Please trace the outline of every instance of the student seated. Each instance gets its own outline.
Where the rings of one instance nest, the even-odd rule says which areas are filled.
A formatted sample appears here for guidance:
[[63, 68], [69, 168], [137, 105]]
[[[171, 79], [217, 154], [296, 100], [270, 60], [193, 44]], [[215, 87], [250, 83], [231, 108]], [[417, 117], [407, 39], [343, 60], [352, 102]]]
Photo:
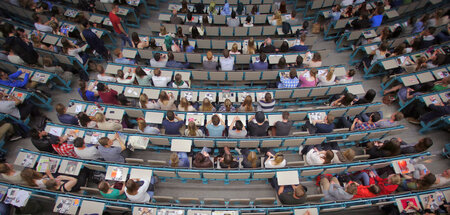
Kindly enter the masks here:
[[221, 168], [229, 168], [227, 169], [234, 168], [238, 168], [239, 166], [239, 162], [234, 158], [233, 157], [230, 151], [229, 147], [224, 147], [224, 152], [223, 156], [219, 158], [219, 164]]
[[160, 130], [156, 127], [151, 126], [146, 123], [145, 119], [141, 118], [138, 118], [137, 121], [138, 126], [137, 127], [138, 131], [144, 134], [152, 134], [157, 135], [155, 134], [160, 134]]
[[399, 174], [391, 174], [386, 178], [381, 178], [375, 170], [363, 170], [354, 177], [355, 180], [357, 180], [361, 181], [364, 186], [368, 186], [373, 184], [377, 184], [381, 191], [377, 194], [379, 195], [388, 195], [396, 191], [401, 182], [401, 178]]
[[381, 191], [379, 186], [375, 184], [369, 185], [367, 186], [361, 185], [355, 182], [352, 183], [356, 183], [358, 185], [356, 194], [354, 195], [352, 199], [365, 198], [369, 198], [376, 197], [380, 192]]
[[55, 151], [52, 146], [52, 145], [57, 143], [60, 141], [60, 137], [50, 134], [45, 131], [40, 131], [36, 129], [32, 129], [30, 132], [31, 140], [32, 144], [40, 151], [52, 153], [55, 153]]
[[272, 149], [266, 152], [266, 159], [264, 163], [265, 168], [282, 168], [286, 166], [286, 160], [281, 152], [275, 153]]
[[289, 74], [290, 75], [284, 74], [281, 76], [280, 77], [280, 83], [278, 83], [278, 88], [296, 88], [299, 84], [299, 79], [297, 75], [297, 70], [296, 72], [295, 68], [291, 68]]
[[299, 184], [300, 185], [280, 186], [278, 187], [277, 194], [279, 199], [282, 204], [287, 205], [295, 205], [304, 204], [306, 201], [307, 194], [305, 193], [307, 192], [305, 187]]
[[276, 101], [273, 99], [272, 98], [272, 94], [270, 93], [266, 93], [263, 99], [258, 100], [258, 104], [257, 111], [268, 112], [272, 112], [275, 106]]
[[45, 184], [46, 188], [53, 191], [72, 192], [76, 192], [80, 190], [81, 183], [78, 183], [79, 179], [70, 176], [60, 175], [54, 179], [50, 179], [45, 182]]
[[244, 125], [237, 115], [233, 119], [233, 120], [229, 127], [228, 133], [228, 137], [233, 138], [243, 138], [247, 136], [247, 131]]
[[338, 81], [337, 79], [336, 84], [340, 84], [351, 83], [353, 81], [353, 77], [355, 74], [356, 73], [354, 69], [349, 69], [346, 73], [346, 75], [341, 77], [338, 77]]
[[265, 53], [261, 52], [259, 56], [259, 61], [255, 62], [251, 64], [250, 65], [250, 69], [255, 70], [253, 71], [258, 71], [267, 70], [269, 65], [267, 61], [266, 63], [266, 59], [267, 57]]
[[288, 136], [290, 133], [291, 128], [292, 128], [293, 123], [294, 122], [289, 120], [289, 112], [285, 111], [282, 114], [282, 120], [280, 121], [275, 122], [274, 126], [272, 129], [272, 136]]
[[[99, 142], [98, 151], [104, 160], [108, 162], [114, 162], [123, 163], [125, 162], [125, 158], [122, 154], [122, 152], [126, 150], [126, 148], [125, 144], [121, 139], [118, 133], [116, 133], [113, 139], [109, 139], [108, 137], [104, 137], [100, 138], [98, 142]], [[120, 147], [113, 146], [113, 144], [116, 139], [120, 143]]]
[[107, 199], [120, 200], [125, 200], [127, 197], [125, 193], [125, 185], [122, 185], [122, 189], [120, 190], [115, 188], [105, 181], [101, 181], [98, 185], [98, 190], [99, 188], [100, 193], [103, 197]]
[[366, 153], [370, 155], [369, 159], [373, 159], [383, 157], [387, 157], [399, 155], [401, 151], [400, 148], [400, 144], [397, 139], [394, 138], [390, 140], [386, 140], [383, 142], [378, 141], [370, 142], [367, 146]]
[[[76, 134], [75, 131], [71, 131], [71, 132], [61, 137], [57, 143], [52, 144], [53, 149], [61, 156], [66, 156], [75, 158], [79, 158], [78, 157], [74, 150], [73, 140], [76, 138]], [[70, 144], [69, 142], [70, 140]]]
[[23, 184], [26, 182], [22, 179], [21, 175], [21, 171], [15, 170], [13, 165], [12, 165], [8, 163], [0, 163], [0, 174], [4, 180], [14, 184]]
[[66, 113], [67, 109], [63, 104], [59, 103], [58, 103], [55, 108], [56, 112], [57, 112], [57, 116], [60, 122], [66, 124], [74, 125], [78, 125], [78, 119], [75, 117], [71, 115]]
[[169, 87], [176, 88], [189, 88], [189, 83], [183, 80], [182, 81], [182, 77], [181, 74], [177, 73], [174, 77], [174, 79], [170, 85], [169, 83]]
[[261, 160], [257, 155], [255, 151], [251, 151], [248, 148], [240, 149], [243, 156], [243, 159], [241, 163], [244, 168], [257, 168], [261, 167]]
[[192, 137], [203, 137], [204, 135], [202, 131], [203, 130], [198, 129], [194, 121], [189, 121], [187, 128], [185, 130], [185, 136]]
[[269, 127], [269, 123], [265, 116], [263, 112], [260, 111], [258, 112], [248, 120], [248, 124], [249, 136], [256, 136], [260, 137], [263, 136], [267, 136], [268, 129]]
[[154, 75], [153, 75], [151, 79], [152, 79], [153, 85], [156, 87], [167, 87], [168, 83], [170, 82], [170, 78], [168, 77], [162, 76], [161, 70], [158, 68], [156, 68], [153, 72]]
[[196, 154], [193, 161], [193, 167], [198, 168], [211, 168], [213, 167], [213, 163], [210, 158], [210, 155], [204, 150], [202, 150], [202, 151]]
[[54, 179], [53, 175], [49, 172], [51, 171], [47, 169], [45, 174], [40, 173], [33, 169], [29, 168], [26, 168], [21, 171], [20, 176], [22, 180], [23, 181], [24, 181], [26, 185], [33, 187], [38, 187], [42, 189], [46, 188], [46, 186], [45, 184], [48, 180], [53, 179]]
[[189, 167], [190, 165], [189, 159], [187, 153], [185, 152], [173, 152], [170, 156], [169, 165], [172, 167]]
[[97, 160], [101, 158], [101, 156], [97, 149], [96, 145], [90, 144], [85, 144], [84, 139], [79, 137], [77, 137], [74, 141], [73, 146], [74, 144], [74, 150], [77, 156], [82, 159], [93, 160]]
[[334, 127], [334, 123], [335, 118], [333, 115], [329, 114], [322, 120], [315, 120], [311, 123], [308, 119], [306, 122], [304, 126], [302, 126], [302, 130], [305, 131], [309, 131], [310, 134], [323, 133], [330, 133], [333, 131]]
[[305, 162], [309, 165], [317, 165], [328, 164], [332, 161], [334, 157], [334, 153], [330, 150], [321, 150], [321, 148], [317, 146], [308, 145], [306, 146], [300, 146], [299, 149], [300, 156], [305, 155]]
[[132, 179], [128, 179], [124, 186], [125, 186], [125, 193], [128, 198], [131, 202], [140, 203], [149, 203], [154, 194], [154, 190], [150, 180], [146, 179], [142, 179], [134, 178]]
[[322, 189], [322, 193], [324, 194], [324, 200], [327, 201], [351, 200], [356, 193], [357, 191], [357, 185], [354, 183], [347, 183], [345, 187], [342, 187], [336, 177], [334, 177], [330, 180], [329, 181], [326, 177], [322, 177], [324, 178], [321, 178], [320, 185]]
[[[165, 134], [168, 135], [181, 135], [179, 131], [181, 127], [183, 127], [185, 122], [184, 121], [184, 120], [180, 118], [172, 111], [167, 111], [166, 117], [167, 118], [163, 119], [162, 125], [165, 130]], [[177, 121], [174, 120], [176, 119]]]
[[98, 111], [95, 115], [95, 119], [97, 123], [97, 127], [102, 130], [117, 131], [123, 130], [122, 129], [122, 124], [119, 123], [114, 120], [109, 120], [107, 121], [105, 116], [103, 113], [99, 112]]
[[424, 138], [419, 139], [418, 143], [417, 143], [414, 145], [409, 144], [403, 141], [402, 139], [398, 138], [397, 139], [400, 143], [401, 154], [412, 154], [419, 153], [425, 151], [433, 145], [433, 143], [432, 139], [428, 137], [424, 137]]
[[207, 122], [206, 128], [208, 131], [210, 137], [222, 137], [223, 132], [225, 129], [225, 122], [216, 114], [212, 116], [210, 121]]

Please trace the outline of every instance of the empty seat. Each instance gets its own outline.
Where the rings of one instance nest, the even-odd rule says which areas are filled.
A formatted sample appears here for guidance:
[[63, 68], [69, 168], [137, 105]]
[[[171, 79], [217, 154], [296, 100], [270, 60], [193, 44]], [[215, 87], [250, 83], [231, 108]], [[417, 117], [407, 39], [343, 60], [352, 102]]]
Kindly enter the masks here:
[[104, 166], [91, 164], [85, 164], [87, 163], [83, 164], [83, 166], [89, 169], [97, 171], [106, 172], [106, 168]]
[[126, 207], [117, 206], [109, 205], [104, 206], [106, 207], [106, 210], [110, 210], [116, 212], [116, 213], [119, 212], [130, 212], [131, 210], [130, 208]]
[[135, 164], [143, 164], [144, 162], [144, 160], [139, 158], [127, 158], [125, 159], [126, 163]]
[[229, 202], [229, 206], [248, 206], [250, 203], [250, 199], [230, 199]]
[[275, 174], [275, 172], [257, 172], [253, 174], [253, 179], [259, 179], [272, 178]]
[[155, 203], [162, 204], [170, 204], [175, 203], [174, 197], [168, 196], [153, 196], [152, 198]]
[[200, 179], [201, 177], [200, 173], [198, 172], [178, 172], [178, 176], [185, 179]]
[[225, 205], [225, 201], [224, 198], [205, 198], [204, 200], [204, 204], [207, 205]]
[[271, 206], [275, 204], [276, 204], [276, 198], [274, 197], [266, 197], [264, 198], [256, 198], [253, 204], [256, 206], [264, 206], [266, 205]]
[[249, 179], [250, 177], [250, 173], [228, 173], [228, 179]]
[[159, 138], [149, 137], [149, 141], [150, 139], [151, 144], [156, 145], [170, 146], [170, 143], [168, 138]]
[[225, 173], [203, 173], [204, 178], [209, 179], [225, 179]]
[[307, 202], [319, 202], [321, 199], [322, 198], [324, 197], [324, 194], [314, 194], [310, 195], [308, 194], [306, 198], [307, 200]]
[[287, 161], [287, 166], [290, 167], [300, 167], [305, 165], [305, 161], [289, 161], [288, 163]]
[[160, 171], [156, 170], [152, 173], [155, 175], [159, 177], [167, 177], [174, 178], [176, 177], [176, 173], [173, 171]]
[[147, 160], [148, 165], [152, 166], [161, 167], [167, 166], [167, 162], [166, 161], [156, 160]]
[[180, 204], [196, 205], [200, 205], [201, 203], [199, 199], [199, 198], [183, 197], [179, 197], [178, 200]]

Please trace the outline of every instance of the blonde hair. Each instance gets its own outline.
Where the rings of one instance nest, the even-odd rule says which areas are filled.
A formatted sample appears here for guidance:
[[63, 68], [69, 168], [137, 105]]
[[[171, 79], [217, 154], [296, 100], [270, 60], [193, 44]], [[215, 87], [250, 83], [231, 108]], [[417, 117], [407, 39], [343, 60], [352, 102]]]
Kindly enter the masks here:
[[328, 72], [326, 76], [326, 80], [329, 81], [330, 81], [333, 76], [335, 68], [333, 67], [331, 67]]
[[275, 165], [277, 165], [283, 162], [284, 160], [284, 156], [281, 152], [277, 152], [279, 153], [276, 153], [274, 159]]
[[250, 112], [254, 111], [253, 104], [252, 106], [252, 101], [253, 101], [251, 96], [249, 95], [247, 95], [243, 102], [242, 106], [244, 106], [246, 112]]
[[160, 29], [160, 34], [162, 35], [166, 35], [167, 33], [166, 27], [165, 26], [161, 26]]
[[140, 95], [139, 100], [140, 103], [142, 108], [147, 108], [148, 98], [148, 96], [144, 93]]
[[95, 121], [98, 122], [104, 122], [105, 121], [105, 117], [103, 113], [97, 112], [95, 115]]
[[190, 105], [188, 101], [185, 97], [181, 97], [179, 107], [184, 109], [184, 111], [188, 111], [188, 109]]
[[178, 167], [179, 162], [179, 158], [177, 153], [173, 152], [175, 153], [173, 153], [170, 155], [171, 167]]
[[248, 42], [247, 49], [248, 54], [254, 54], [256, 53], [256, 49], [255, 42], [253, 37], [251, 37]]
[[138, 127], [140, 131], [144, 131], [144, 130], [147, 126], [146, 121], [143, 119], [138, 119], [137, 121]]
[[237, 43], [233, 43], [231, 51], [234, 53], [238, 52], [238, 44]]
[[257, 160], [258, 158], [255, 152], [253, 151], [252, 151], [248, 154], [247, 159], [251, 164], [252, 166], [252, 168], [256, 168], [257, 166]]
[[194, 121], [190, 121], [188, 124], [188, 128], [187, 126], [188, 132], [188, 136], [195, 136], [197, 135], [197, 131], [198, 129]]
[[278, 9], [278, 11], [276, 11], [274, 15], [274, 19], [277, 21], [277, 25], [282, 25], [282, 20], [281, 13]]
[[208, 98], [204, 98], [203, 101], [202, 105], [200, 106], [199, 110], [205, 112], [209, 112], [213, 111], [213, 106]]
[[355, 151], [352, 149], [350, 148], [346, 150], [342, 153], [344, 157], [345, 157], [347, 161], [353, 161], [353, 160], [355, 156]]

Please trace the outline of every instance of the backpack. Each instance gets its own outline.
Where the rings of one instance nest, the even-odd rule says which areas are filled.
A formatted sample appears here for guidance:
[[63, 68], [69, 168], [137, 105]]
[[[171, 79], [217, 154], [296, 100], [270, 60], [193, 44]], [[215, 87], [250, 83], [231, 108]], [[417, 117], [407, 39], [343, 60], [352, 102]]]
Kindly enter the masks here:
[[238, 15], [242, 15], [243, 9], [244, 11], [244, 7], [243, 3], [239, 2], [237, 6], [237, 7], [236, 11]]
[[286, 22], [282, 22], [282, 31], [284, 35], [287, 35], [292, 32], [292, 31], [290, 23]]
[[197, 3], [194, 5], [195, 11], [195, 13], [202, 14], [204, 13], [204, 9], [205, 7], [203, 3]]

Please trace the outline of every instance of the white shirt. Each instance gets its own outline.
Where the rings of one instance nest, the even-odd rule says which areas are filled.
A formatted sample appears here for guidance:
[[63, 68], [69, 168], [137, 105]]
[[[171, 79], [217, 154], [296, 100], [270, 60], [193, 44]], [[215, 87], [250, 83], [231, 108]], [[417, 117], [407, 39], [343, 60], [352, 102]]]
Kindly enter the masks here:
[[171, 80], [167, 77], [163, 76], [152, 76], [152, 80], [155, 87], [167, 87], [167, 85], [170, 81]]
[[323, 160], [320, 158], [322, 157], [320, 153], [314, 149], [312, 149], [306, 154], [306, 158], [305, 160], [307, 164], [312, 165], [319, 165], [323, 164]]
[[111, 76], [98, 74], [97, 76], [97, 80], [101, 81], [110, 82], [116, 82], [116, 79], [115, 78]]
[[439, 184], [433, 184], [432, 187], [436, 187], [445, 185], [449, 183], [450, 183], [450, 178], [446, 178], [441, 175], [443, 174], [436, 174], [435, 176], [440, 179], [440, 180]]
[[53, 30], [50, 26], [41, 24], [39, 23], [34, 23], [35, 28], [39, 31], [46, 32], [47, 32], [51, 33]]
[[220, 61], [221, 70], [224, 71], [232, 71], [234, 66], [234, 59], [233, 57], [229, 57], [227, 58], [221, 58]]
[[16, 106], [15, 101], [0, 101], [0, 112], [3, 113], [8, 114], [15, 117], [19, 119], [21, 118], [19, 110]]
[[82, 51], [82, 49], [80, 48], [76, 48], [78, 49], [68, 49], [68, 55], [73, 56], [82, 64], [84, 64], [83, 60], [82, 59], [79, 55], [78, 53]]
[[124, 77], [123, 79], [119, 78], [117, 78], [117, 82], [123, 84], [132, 84], [134, 82], [135, 78], [135, 73], [132, 73], [131, 75], [131, 79], [128, 79], [129, 75], [129, 72], [124, 72]]
[[147, 190], [150, 184], [150, 181], [148, 180], [140, 180], [144, 182], [145, 183], [141, 186], [140, 187], [137, 192], [136, 195], [132, 195], [128, 194], [126, 186], [125, 189], [125, 193], [128, 199], [133, 202], [140, 203], [146, 203], [150, 201], [150, 196], [147, 192]]
[[156, 67], [160, 68], [161, 67], [165, 67], [167, 62], [168, 61], [156, 61], [155, 59], [151, 59], [150, 62], [151, 67]]
[[267, 159], [264, 164], [265, 166], [265, 168], [282, 168], [286, 166], [286, 160], [284, 159], [280, 164], [276, 165], [272, 164], [272, 161], [274, 161], [274, 158], [269, 158], [271, 159]]
[[243, 27], [253, 27], [254, 26], [253, 23], [245, 23], [244, 22]]

